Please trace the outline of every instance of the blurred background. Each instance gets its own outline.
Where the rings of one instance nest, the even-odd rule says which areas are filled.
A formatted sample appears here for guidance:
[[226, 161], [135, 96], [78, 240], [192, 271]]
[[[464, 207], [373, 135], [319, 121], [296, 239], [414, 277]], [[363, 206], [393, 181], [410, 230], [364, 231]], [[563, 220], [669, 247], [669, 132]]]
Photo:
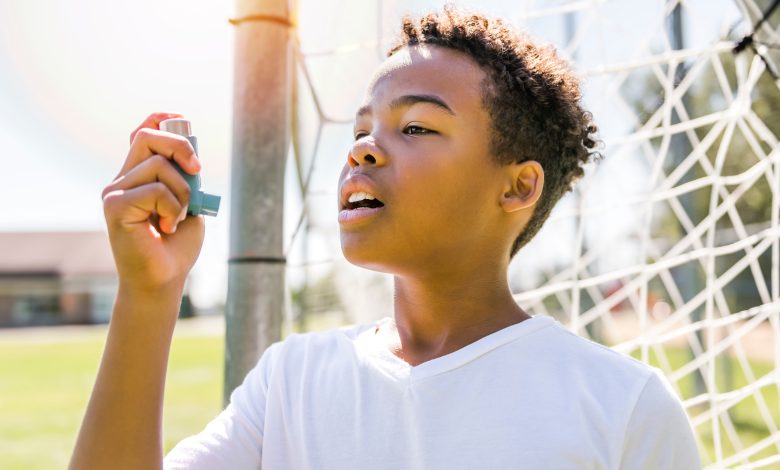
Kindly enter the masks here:
[[[762, 19], [777, 2], [770, 0], [477, 0], [451, 2], [501, 17], [568, 56], [583, 79], [584, 101], [600, 128], [605, 160], [586, 168], [586, 176], [560, 201], [542, 230], [512, 261], [509, 281], [518, 302], [531, 313], [551, 315], [578, 333], [663, 369], [682, 399], [697, 432], [703, 461], [708, 468], [780, 468], [780, 405], [778, 401], [780, 352], [780, 166], [777, 139], [780, 128], [780, 91], [777, 80], [780, 8]], [[233, 7], [228, 3], [170, 0], [109, 4], [92, 0], [0, 3], [0, 194], [6, 202], [0, 222], [0, 352], [8, 360], [0, 362], [0, 468], [58, 468], [66, 465], [95, 375], [116, 290], [115, 270], [103, 219], [101, 190], [114, 179], [128, 151], [130, 132], [152, 111], [180, 112], [190, 119], [199, 142], [203, 190], [223, 196], [219, 216], [207, 219], [205, 246], [189, 279], [169, 365], [165, 410], [166, 450], [183, 437], [201, 429], [221, 408], [229, 233], [230, 209], [234, 40]], [[288, 292], [283, 335], [369, 321], [392, 314], [392, 278], [345, 263], [340, 250], [336, 217], [336, 183], [352, 138], [352, 119], [371, 75], [398, 33], [401, 17], [440, 8], [444, 2], [421, 0], [299, 0], [294, 3], [295, 121], [285, 180], [284, 221]]]

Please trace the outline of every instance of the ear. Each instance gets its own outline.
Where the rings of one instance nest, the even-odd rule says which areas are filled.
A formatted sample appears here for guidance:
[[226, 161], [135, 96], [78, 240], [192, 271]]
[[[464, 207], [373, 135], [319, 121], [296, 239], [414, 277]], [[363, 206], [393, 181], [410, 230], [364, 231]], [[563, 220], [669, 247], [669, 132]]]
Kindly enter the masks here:
[[531, 160], [520, 163], [513, 163], [505, 166], [507, 173], [507, 182], [503, 189], [503, 193], [500, 200], [500, 204], [505, 212], [515, 212], [533, 206], [541, 196], [544, 182], [544, 172], [541, 165], [536, 161]]

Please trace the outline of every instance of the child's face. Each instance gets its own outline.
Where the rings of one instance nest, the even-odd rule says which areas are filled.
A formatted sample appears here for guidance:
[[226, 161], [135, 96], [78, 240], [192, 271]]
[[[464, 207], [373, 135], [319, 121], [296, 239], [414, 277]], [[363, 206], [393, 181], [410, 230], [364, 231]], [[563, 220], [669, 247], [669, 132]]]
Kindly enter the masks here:
[[[482, 103], [482, 84], [485, 74], [475, 62], [463, 53], [438, 46], [414, 46], [402, 49], [386, 60], [377, 71], [355, 120], [355, 140], [339, 180], [339, 219], [342, 250], [350, 262], [370, 269], [402, 275], [451, 267], [460, 262], [499, 253], [505, 257], [507, 238], [504, 227], [499, 223], [502, 211], [499, 202], [510, 177], [489, 153], [490, 118]], [[356, 191], [369, 192], [385, 205], [377, 209], [346, 209], [348, 193]]]

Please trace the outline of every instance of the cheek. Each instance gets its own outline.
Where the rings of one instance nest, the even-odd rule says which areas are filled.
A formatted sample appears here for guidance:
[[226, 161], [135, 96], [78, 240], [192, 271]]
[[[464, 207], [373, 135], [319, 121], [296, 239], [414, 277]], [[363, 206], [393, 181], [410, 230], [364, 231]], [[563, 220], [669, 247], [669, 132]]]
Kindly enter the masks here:
[[431, 226], [460, 227], [467, 226], [473, 222], [473, 217], [486, 207], [487, 188], [485, 176], [478, 170], [455, 161], [442, 165], [421, 165], [402, 176], [402, 206], [405, 212], [404, 217], [413, 217], [410, 228], [415, 231], [425, 231]]
[[337, 181], [337, 184], [340, 184], [342, 180], [344, 180], [350, 169], [350, 167], [349, 163], [345, 163], [343, 166]]

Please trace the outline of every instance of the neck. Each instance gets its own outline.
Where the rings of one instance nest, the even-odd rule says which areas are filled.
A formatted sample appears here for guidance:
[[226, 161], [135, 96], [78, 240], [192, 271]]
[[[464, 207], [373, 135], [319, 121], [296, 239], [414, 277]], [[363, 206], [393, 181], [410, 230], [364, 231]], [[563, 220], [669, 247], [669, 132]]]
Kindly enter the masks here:
[[482, 271], [474, 269], [451, 272], [445, 275], [441, 272], [428, 276], [394, 276], [394, 306], [395, 326], [389, 330], [391, 347], [397, 355], [413, 365], [453, 352], [489, 334], [524, 320], [530, 317], [515, 303], [507, 283], [505, 266], [491, 271]]

